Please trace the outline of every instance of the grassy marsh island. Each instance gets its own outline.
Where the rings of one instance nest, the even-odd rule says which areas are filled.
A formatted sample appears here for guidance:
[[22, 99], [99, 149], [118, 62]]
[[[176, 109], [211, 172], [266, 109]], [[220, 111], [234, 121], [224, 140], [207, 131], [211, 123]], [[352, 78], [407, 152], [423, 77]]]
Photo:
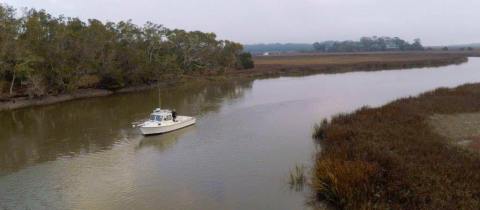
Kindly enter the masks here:
[[441, 88], [415, 97], [400, 99], [379, 108], [363, 108], [351, 114], [342, 114], [320, 124], [316, 128], [313, 136], [322, 147], [316, 158], [312, 181], [316, 199], [328, 202], [341, 209], [477, 209], [480, 204], [480, 155], [478, 145], [479, 134], [477, 125], [480, 119], [480, 84], [467, 84], [454, 89]]

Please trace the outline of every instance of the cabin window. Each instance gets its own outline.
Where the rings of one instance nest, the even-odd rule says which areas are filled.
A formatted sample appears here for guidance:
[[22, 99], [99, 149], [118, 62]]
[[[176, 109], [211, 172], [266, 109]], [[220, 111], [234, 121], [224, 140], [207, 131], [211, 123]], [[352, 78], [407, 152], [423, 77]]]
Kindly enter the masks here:
[[162, 120], [161, 116], [157, 115], [156, 116], [156, 121], [162, 121]]
[[172, 116], [171, 115], [167, 115], [165, 118], [166, 122], [168, 120], [172, 120]]
[[151, 115], [150, 118], [150, 120], [155, 121], [155, 115]]

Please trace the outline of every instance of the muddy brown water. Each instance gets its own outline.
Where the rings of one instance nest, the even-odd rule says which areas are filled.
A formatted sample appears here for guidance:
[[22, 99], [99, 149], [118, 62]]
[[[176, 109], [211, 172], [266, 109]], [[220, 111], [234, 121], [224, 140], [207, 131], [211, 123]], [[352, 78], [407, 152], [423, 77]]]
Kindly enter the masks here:
[[470, 58], [468, 63], [436, 68], [363, 72], [297, 77], [286, 77], [249, 81], [200, 84], [190, 84], [160, 91], [163, 108], [175, 108], [179, 114], [197, 116], [197, 125], [163, 135], [144, 137], [135, 129], [131, 127], [131, 123], [145, 118], [158, 104], [158, 90], [67, 102], [48, 106], [0, 112], [0, 209], [306, 209], [307, 188], [301, 192], [292, 191], [288, 185], [288, 172], [297, 164], [311, 165], [315, 147], [311, 137], [314, 123], [338, 113], [352, 111], [365, 105], [378, 106], [398, 98], [413, 95], [439, 87], [452, 87], [467, 83], [480, 82], [480, 58]]

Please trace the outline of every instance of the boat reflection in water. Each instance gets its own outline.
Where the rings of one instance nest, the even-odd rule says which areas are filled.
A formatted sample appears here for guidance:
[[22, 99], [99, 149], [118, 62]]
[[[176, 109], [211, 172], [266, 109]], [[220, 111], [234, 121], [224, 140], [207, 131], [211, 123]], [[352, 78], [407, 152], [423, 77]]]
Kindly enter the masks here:
[[152, 147], [162, 152], [167, 150], [167, 149], [171, 148], [176, 144], [177, 144], [179, 139], [183, 137], [184, 135], [194, 133], [197, 127], [193, 126], [189, 126], [182, 129], [171, 132], [158, 135], [150, 136], [146, 136], [140, 140], [140, 141], [136, 149], [138, 150], [139, 149], [143, 148]]

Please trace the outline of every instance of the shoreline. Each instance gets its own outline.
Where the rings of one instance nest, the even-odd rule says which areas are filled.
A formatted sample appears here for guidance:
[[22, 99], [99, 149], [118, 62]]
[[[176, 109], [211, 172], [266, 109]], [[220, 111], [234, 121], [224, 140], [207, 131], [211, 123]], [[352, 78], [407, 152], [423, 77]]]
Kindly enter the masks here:
[[[270, 78], [281, 76], [304, 76], [318, 74], [324, 74], [343, 73], [359, 71], [371, 71], [435, 67], [459, 64], [469, 61], [467, 56], [455, 54], [434, 54], [424, 53], [425, 58], [418, 58], [418, 54], [359, 54], [325, 55], [317, 56], [308, 55], [317, 62], [295, 64], [295, 60], [291, 61], [287, 60], [287, 63], [277, 63], [258, 63], [254, 69], [244, 70], [234, 70], [220, 74], [216, 73], [192, 75], [182, 75], [169, 82], [159, 84], [142, 85], [127, 87], [116, 90], [96, 89], [92, 88], [88, 89], [80, 89], [72, 93], [65, 93], [54, 96], [52, 95], [30, 99], [26, 97], [11, 98], [8, 101], [0, 102], [0, 111], [12, 110], [36, 106], [41, 106], [81, 99], [108, 96], [116, 94], [128, 93], [149, 90], [158, 87], [165, 87], [179, 85], [192, 80], [208, 80], [212, 81], [221, 80], [254, 79]], [[346, 59], [351, 59], [354, 61], [346, 62], [326, 62], [322, 63], [325, 56], [330, 57]], [[373, 56], [379, 60], [369, 60], [365, 61], [359, 60], [353, 60], [363, 56]], [[409, 57], [400, 59], [396, 58], [392, 59], [392, 55], [410, 56]], [[300, 56], [285, 56], [289, 59], [298, 59]]]
[[[0, 102], [0, 112], [3, 111], [13, 110], [31, 107], [38, 106], [42, 106], [54, 104], [64, 102], [75, 100], [108, 96], [116, 94], [121, 94], [149, 90], [158, 87], [158, 85], [144, 85], [124, 88], [117, 90], [95, 89], [91, 88], [87, 89], [80, 89], [73, 93], [69, 93], [61, 94], [54, 96], [47, 96], [40, 98], [28, 99], [27, 97], [23, 97], [15, 98], [7, 102]], [[161, 86], [165, 87], [167, 84], [162, 84]]]

